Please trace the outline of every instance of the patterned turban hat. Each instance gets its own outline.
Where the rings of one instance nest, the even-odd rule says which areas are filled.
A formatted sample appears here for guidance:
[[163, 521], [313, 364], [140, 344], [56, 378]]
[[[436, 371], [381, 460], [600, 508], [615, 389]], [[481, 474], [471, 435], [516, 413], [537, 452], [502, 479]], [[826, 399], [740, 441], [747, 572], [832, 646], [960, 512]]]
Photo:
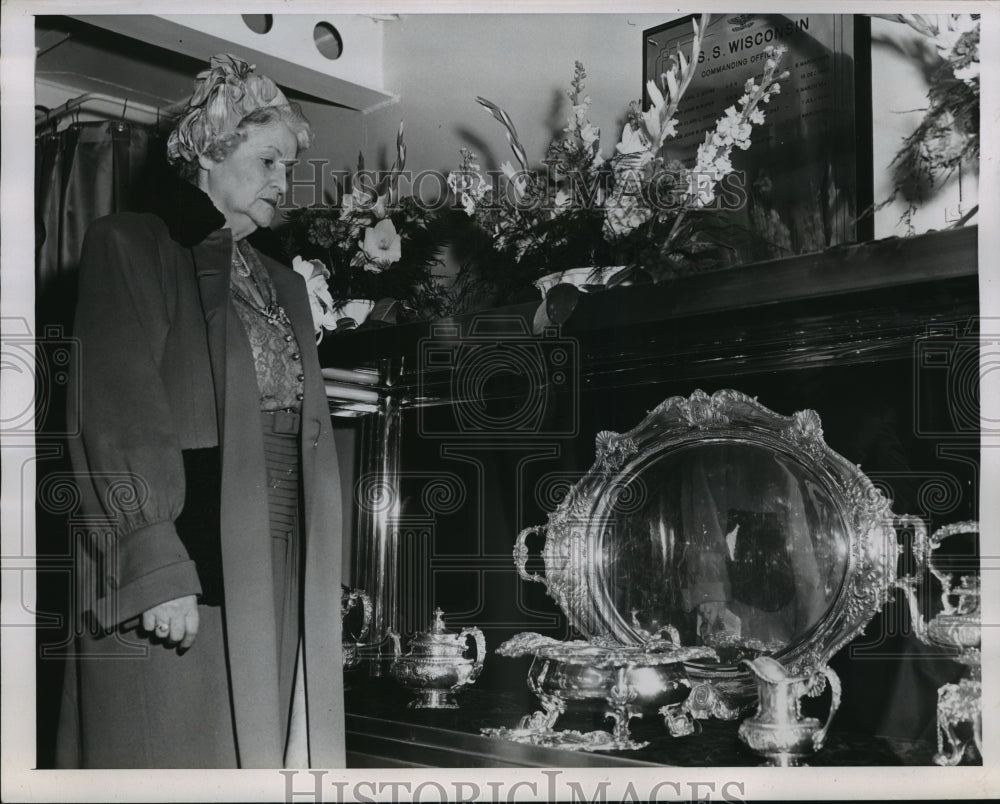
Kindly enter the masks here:
[[291, 104], [272, 80], [255, 72], [255, 66], [229, 54], [212, 56], [209, 68], [198, 75], [194, 83], [194, 91], [167, 142], [167, 157], [171, 164], [195, 164], [200, 156], [207, 155], [217, 160], [225, 157], [238, 143], [237, 129], [249, 116], [251, 121], [263, 123], [282, 119], [294, 131], [300, 151], [312, 143], [312, 132], [297, 104]]

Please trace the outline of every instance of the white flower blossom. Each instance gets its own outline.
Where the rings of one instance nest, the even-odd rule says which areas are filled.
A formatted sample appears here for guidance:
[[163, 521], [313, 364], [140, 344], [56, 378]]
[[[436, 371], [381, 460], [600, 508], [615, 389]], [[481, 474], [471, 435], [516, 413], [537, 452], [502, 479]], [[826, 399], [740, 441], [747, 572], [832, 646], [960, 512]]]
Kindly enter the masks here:
[[974, 29], [979, 23], [968, 14], [948, 15], [939, 15], [937, 27], [938, 31], [934, 38], [937, 49], [942, 58], [947, 60], [961, 37]]
[[701, 165], [711, 163], [714, 159], [719, 146], [722, 144], [722, 139], [717, 133], [712, 135], [711, 141], [704, 142], [698, 146], [697, 153], [697, 164]]
[[299, 256], [294, 256], [292, 263], [293, 270], [305, 279], [314, 326], [314, 330], [317, 335], [321, 335], [323, 329], [334, 330], [337, 326], [333, 300], [327, 284], [330, 272], [320, 260], [306, 260]]
[[516, 171], [510, 161], [506, 161], [501, 164], [501, 169], [514, 188], [515, 194], [515, 200], [521, 200], [527, 191], [527, 181], [522, 171]]
[[366, 271], [378, 272], [401, 259], [401, 239], [391, 219], [385, 218], [373, 226], [366, 228], [364, 238], [359, 244], [368, 260], [364, 267]]
[[552, 218], [563, 212], [569, 211], [572, 207], [572, 195], [565, 190], [561, 189], [555, 193], [553, 200], [553, 208]]
[[652, 215], [652, 211], [642, 206], [633, 195], [621, 195], [613, 201], [606, 204], [604, 228], [615, 236], [625, 235], [650, 219]]
[[616, 146], [616, 150], [619, 154], [624, 155], [640, 154], [648, 151], [649, 143], [639, 129], [633, 129], [630, 125], [626, 125], [623, 130], [621, 140]]
[[477, 204], [486, 194], [488, 190], [488, 185], [482, 175], [472, 170], [461, 170], [448, 173], [447, 185], [456, 196], [469, 216], [474, 215]]
[[370, 213], [377, 219], [385, 218], [386, 212], [386, 198], [369, 192], [360, 186], [355, 186], [350, 194], [347, 194], [342, 198], [340, 216], [342, 220], [347, 218], [356, 213]]
[[665, 105], [665, 98], [654, 80], [648, 80], [647, 89], [651, 102], [650, 108], [642, 112], [641, 116], [649, 139], [653, 143], [659, 143], [661, 138], [661, 114]]
[[980, 63], [977, 61], [971, 61], [965, 67], [953, 69], [953, 73], [956, 79], [960, 80], [971, 86], [975, 85], [978, 81], [980, 74]]

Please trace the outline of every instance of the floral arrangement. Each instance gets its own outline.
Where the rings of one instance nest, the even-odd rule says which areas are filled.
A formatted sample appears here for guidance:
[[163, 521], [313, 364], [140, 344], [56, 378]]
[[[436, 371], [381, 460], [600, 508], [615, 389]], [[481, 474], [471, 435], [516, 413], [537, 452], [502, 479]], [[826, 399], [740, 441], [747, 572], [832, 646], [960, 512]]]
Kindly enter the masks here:
[[474, 153], [464, 148], [459, 169], [449, 174], [447, 182], [466, 212], [482, 230], [490, 235], [496, 248], [514, 266], [510, 269], [527, 280], [548, 272], [584, 265], [599, 267], [611, 265], [615, 255], [602, 231], [604, 194], [610, 173], [600, 149], [600, 131], [586, 117], [592, 100], [584, 94], [586, 71], [578, 60], [568, 94], [571, 110], [562, 133], [549, 144], [544, 161], [546, 171], [532, 170], [512, 120], [506, 111], [485, 98], [477, 97], [476, 101], [504, 126], [517, 166], [508, 161], [501, 165], [505, 183], [487, 181]]
[[[910, 203], [902, 218], [912, 230], [912, 218], [919, 205], [926, 200], [946, 181], [964, 166], [979, 167], [980, 25], [978, 15], [960, 14], [923, 15], [919, 14], [875, 15], [907, 25], [928, 38], [939, 62], [931, 76], [927, 109], [919, 125], [904, 141], [891, 164], [894, 175], [894, 192], [879, 205], [884, 206], [901, 196]], [[962, 225], [979, 211], [977, 205], [954, 225]]]
[[727, 248], [725, 241], [736, 227], [715, 216], [719, 187], [733, 171], [733, 151], [750, 149], [752, 128], [765, 122], [764, 106], [780, 91], [780, 82], [790, 74], [777, 71], [785, 51], [784, 47], [766, 47], [763, 74], [746, 82], [742, 96], [724, 112], [698, 148], [693, 166], [667, 158], [664, 151], [677, 130], [676, 112], [694, 74], [694, 56], [700, 51], [701, 37], [709, 15], [702, 15], [701, 22], [693, 21], [694, 33], [690, 60], [679, 50], [667, 72], [661, 76], [661, 86], [651, 79], [646, 83], [651, 105], [645, 112], [633, 103], [612, 163], [615, 191], [606, 200], [605, 234], [614, 240], [631, 265], [644, 265], [656, 278], [714, 266], [727, 260], [717, 253]]
[[512, 119], [502, 108], [482, 98], [476, 98], [504, 127], [519, 169], [507, 161], [501, 167], [506, 184], [490, 184], [470, 150], [463, 150], [460, 168], [449, 175], [449, 185], [466, 212], [492, 239], [497, 250], [529, 277], [577, 266], [628, 265], [611, 279], [612, 283], [636, 276], [644, 269], [654, 280], [724, 263], [725, 242], [733, 225], [714, 214], [720, 186], [733, 170], [731, 159], [734, 149], [749, 149], [752, 129], [765, 121], [763, 107], [780, 89], [779, 82], [789, 74], [777, 72], [785, 49], [769, 47], [762, 75], [746, 82], [743, 95], [724, 114], [699, 147], [691, 165], [667, 158], [665, 151], [677, 128], [676, 111], [694, 75], [694, 62], [709, 15], [693, 21], [694, 36], [689, 59], [679, 50], [660, 80], [646, 83], [651, 106], [643, 111], [638, 101], [630, 104], [626, 122], [612, 160], [605, 160], [600, 153], [600, 131], [587, 120], [590, 98], [583, 95], [585, 72], [579, 61], [568, 93], [572, 108], [566, 128], [548, 147], [545, 172], [530, 169]]
[[[396, 142], [396, 160], [387, 172], [366, 171], [363, 156], [359, 154], [358, 169], [350, 181], [350, 188], [339, 186], [337, 203], [294, 210], [289, 214], [285, 234], [285, 249], [310, 286], [318, 292], [311, 297], [315, 311], [321, 310], [320, 320], [327, 322], [351, 300], [364, 299], [373, 300], [394, 299], [406, 302], [414, 298], [428, 278], [435, 245], [428, 231], [429, 211], [411, 197], [399, 197], [399, 177], [405, 165], [406, 151], [401, 123]], [[320, 293], [320, 276], [326, 287], [326, 294]]]

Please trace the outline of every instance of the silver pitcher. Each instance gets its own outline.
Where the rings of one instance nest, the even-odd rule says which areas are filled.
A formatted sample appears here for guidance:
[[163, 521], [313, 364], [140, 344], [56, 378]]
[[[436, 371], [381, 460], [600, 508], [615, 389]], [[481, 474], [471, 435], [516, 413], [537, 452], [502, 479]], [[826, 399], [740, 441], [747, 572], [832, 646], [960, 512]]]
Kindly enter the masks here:
[[[779, 661], [766, 655], [742, 662], [757, 676], [759, 703], [756, 714], [741, 723], [738, 733], [741, 740], [751, 749], [765, 757], [767, 765], [783, 767], [799, 765], [803, 758], [821, 749], [832, 719], [840, 704], [841, 690], [839, 678], [831, 668], [825, 666], [820, 670], [804, 676], [792, 676]], [[804, 695], [815, 696], [822, 692], [827, 680], [833, 695], [826, 723], [821, 724], [817, 718], [801, 716], [800, 701]]]
[[[429, 630], [414, 635], [410, 641], [410, 650], [404, 656], [399, 635], [392, 631], [388, 633], [394, 644], [394, 659], [390, 669], [391, 675], [401, 684], [417, 693], [418, 697], [408, 705], [412, 708], [458, 708], [453, 692], [459, 688], [474, 683], [482, 669], [486, 649], [483, 633], [477, 628], [466, 628], [457, 633], [445, 629], [442, 609], [436, 608], [434, 614], [434, 620]], [[464, 656], [468, 648], [468, 637], [473, 637], [475, 645], [475, 659]]]

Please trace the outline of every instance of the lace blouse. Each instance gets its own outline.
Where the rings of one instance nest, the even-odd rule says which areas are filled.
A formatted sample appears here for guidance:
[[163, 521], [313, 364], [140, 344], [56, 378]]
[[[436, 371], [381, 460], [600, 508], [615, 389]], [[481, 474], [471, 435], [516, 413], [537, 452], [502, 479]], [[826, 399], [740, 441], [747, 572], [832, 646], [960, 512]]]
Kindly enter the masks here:
[[260, 411], [287, 410], [300, 411], [303, 394], [303, 373], [298, 343], [286, 314], [277, 302], [275, 289], [269, 275], [252, 247], [244, 241], [237, 241], [234, 246], [230, 288], [236, 310], [249, 339], [260, 393]]

